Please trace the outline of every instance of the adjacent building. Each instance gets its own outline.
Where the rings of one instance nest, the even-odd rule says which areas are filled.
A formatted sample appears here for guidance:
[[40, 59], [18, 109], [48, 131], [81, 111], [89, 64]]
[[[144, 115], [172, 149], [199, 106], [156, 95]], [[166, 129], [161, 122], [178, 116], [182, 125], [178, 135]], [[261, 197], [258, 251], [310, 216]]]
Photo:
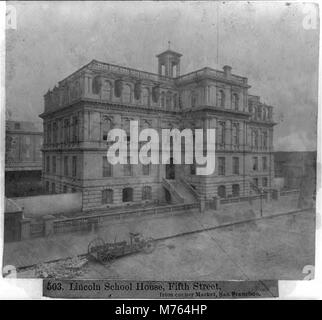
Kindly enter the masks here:
[[[158, 65], [158, 74], [152, 73], [94, 60], [61, 81], [44, 95], [44, 112], [39, 116], [43, 119], [44, 133], [43, 158], [43, 184], [48, 193], [82, 192], [82, 210], [148, 203], [174, 203], [178, 198], [175, 193], [179, 193], [184, 201], [192, 201], [188, 193], [194, 190], [197, 197], [206, 199], [247, 196], [255, 192], [253, 186], [270, 189], [274, 173], [273, 144], [273, 107], [260, 102], [260, 97], [249, 94], [248, 78], [233, 74], [231, 66], [224, 66], [223, 70], [217, 70], [207, 67], [184, 75], [180, 74], [180, 54], [169, 49], [157, 55]], [[216, 128], [216, 168], [214, 174], [207, 176], [197, 176], [194, 164], [173, 164], [172, 160], [168, 165], [142, 165], [120, 164], [112, 166], [106, 159], [107, 141], [107, 133], [112, 128], [124, 128], [129, 134], [129, 124], [131, 120], [138, 120], [141, 129], [150, 127], [159, 130], [166, 128], [183, 128], [199, 129]]]
[[300, 189], [304, 185], [303, 189], [310, 190], [311, 194], [315, 194], [316, 176], [316, 165], [317, 151], [311, 151], [305, 152], [297, 151], [299, 152], [293, 151], [289, 152], [283, 151], [279, 151], [274, 153], [275, 168], [275, 177], [279, 177], [284, 179], [284, 189]]
[[5, 168], [5, 193], [7, 197], [15, 197], [32, 195], [41, 193], [42, 191], [41, 177], [42, 167], [42, 151], [41, 153], [43, 135], [41, 125], [32, 122], [22, 121], [14, 121], [8, 120], [6, 123], [6, 135]]

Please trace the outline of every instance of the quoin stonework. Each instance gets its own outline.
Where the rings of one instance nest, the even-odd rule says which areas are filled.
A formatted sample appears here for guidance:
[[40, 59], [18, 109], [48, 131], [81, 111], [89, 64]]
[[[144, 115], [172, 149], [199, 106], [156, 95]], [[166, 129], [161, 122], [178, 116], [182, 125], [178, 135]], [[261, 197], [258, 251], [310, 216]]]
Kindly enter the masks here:
[[[44, 95], [45, 107], [44, 112], [39, 116], [43, 119], [44, 129], [43, 162], [43, 184], [47, 192], [53, 193], [82, 192], [82, 210], [153, 204], [184, 202], [190, 203], [204, 199], [209, 202], [217, 198], [227, 198], [247, 196], [255, 194], [257, 190], [270, 191], [274, 174], [273, 141], [273, 107], [262, 103], [260, 97], [249, 94], [248, 78], [233, 74], [231, 67], [226, 65], [221, 71], [206, 67], [184, 75], [180, 75], [180, 59], [182, 55], [170, 49], [157, 55], [158, 65], [158, 73], [152, 73], [94, 60], [61, 81]], [[111, 165], [106, 157], [108, 132], [113, 128], [123, 128], [128, 134], [128, 143], [130, 143], [129, 123], [134, 120], [138, 121], [140, 129], [151, 128], [161, 131], [161, 129], [216, 129], [216, 171], [210, 175], [196, 175], [196, 164], [174, 164], [171, 158], [169, 164], [134, 165], [130, 163]]]

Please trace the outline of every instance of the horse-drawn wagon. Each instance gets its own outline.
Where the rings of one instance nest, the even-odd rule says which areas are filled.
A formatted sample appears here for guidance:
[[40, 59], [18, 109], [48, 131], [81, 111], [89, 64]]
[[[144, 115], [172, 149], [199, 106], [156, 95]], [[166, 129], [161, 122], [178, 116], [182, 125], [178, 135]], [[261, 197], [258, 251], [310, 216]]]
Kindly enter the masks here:
[[98, 261], [104, 264], [109, 264], [113, 262], [116, 258], [135, 253], [142, 252], [146, 253], [150, 253], [154, 250], [155, 246], [155, 241], [151, 238], [145, 238], [139, 233], [129, 233], [129, 237], [128, 241], [115, 242], [108, 243], [99, 237], [91, 241], [88, 246], [88, 255]]

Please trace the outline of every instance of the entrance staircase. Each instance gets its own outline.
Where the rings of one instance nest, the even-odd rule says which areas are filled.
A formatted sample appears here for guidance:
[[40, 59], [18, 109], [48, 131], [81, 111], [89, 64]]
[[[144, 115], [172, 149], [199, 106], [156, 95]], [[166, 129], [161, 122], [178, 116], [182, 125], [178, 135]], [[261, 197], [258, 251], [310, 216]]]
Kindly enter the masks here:
[[182, 179], [171, 180], [169, 179], [163, 179], [163, 187], [167, 189], [170, 193], [175, 202], [188, 204], [195, 203], [199, 201], [199, 198], [197, 192], [187, 183]]

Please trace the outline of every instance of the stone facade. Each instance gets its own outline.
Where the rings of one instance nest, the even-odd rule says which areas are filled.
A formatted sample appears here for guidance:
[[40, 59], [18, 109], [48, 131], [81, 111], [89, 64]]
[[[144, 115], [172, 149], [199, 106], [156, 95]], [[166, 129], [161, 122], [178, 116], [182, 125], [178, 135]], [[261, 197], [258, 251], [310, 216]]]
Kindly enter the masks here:
[[[248, 195], [252, 192], [251, 184], [256, 184], [260, 187], [270, 188], [274, 174], [273, 145], [273, 123], [272, 107], [262, 103], [259, 97], [250, 95], [247, 78], [231, 74], [231, 66], [225, 66], [223, 71], [215, 70], [207, 67], [185, 75], [180, 75], [180, 54], [169, 50], [157, 55], [159, 63], [159, 74], [151, 73], [101, 62], [94, 60], [60, 82], [44, 96], [46, 110], [39, 116], [43, 119], [44, 129], [43, 166], [43, 183], [47, 191], [55, 193], [66, 192], [83, 192], [83, 210], [95, 208], [111, 208], [115, 206], [151, 202], [162, 202], [166, 200], [163, 179], [183, 180], [194, 188], [201, 197], [210, 200], [217, 196], [224, 197], [234, 197]], [[159, 130], [163, 128], [204, 128], [217, 128], [216, 167], [214, 174], [207, 176], [196, 176], [193, 165], [152, 165], [148, 168], [141, 165], [116, 165], [111, 167], [104, 158], [107, 148], [107, 132], [114, 127], [128, 130], [130, 120], [138, 120], [141, 129], [150, 127]]]

